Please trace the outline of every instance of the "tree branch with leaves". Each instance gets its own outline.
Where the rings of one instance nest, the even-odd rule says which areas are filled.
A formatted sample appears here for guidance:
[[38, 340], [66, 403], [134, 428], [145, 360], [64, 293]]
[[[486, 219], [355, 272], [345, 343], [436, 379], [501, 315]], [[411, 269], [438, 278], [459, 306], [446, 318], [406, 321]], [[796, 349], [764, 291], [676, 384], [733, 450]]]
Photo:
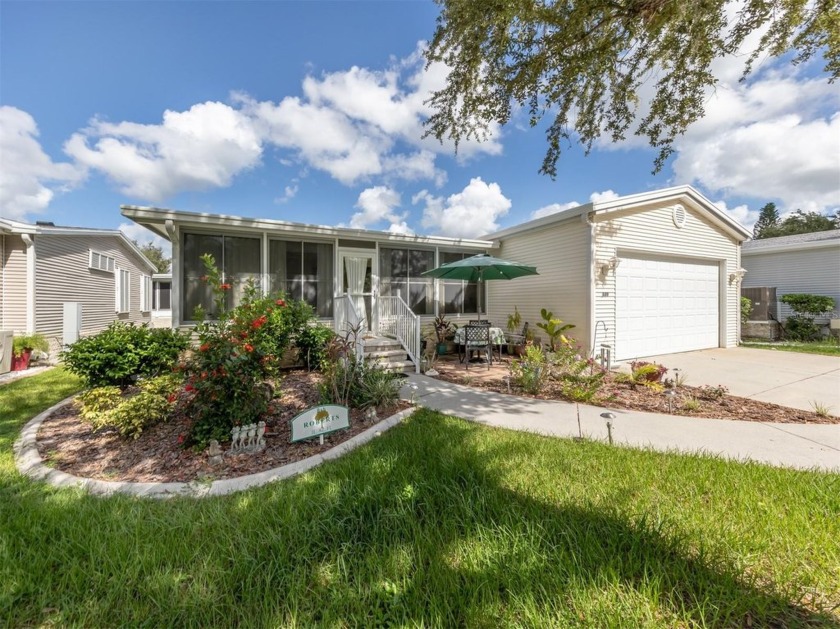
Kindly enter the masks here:
[[[563, 146], [577, 139], [589, 153], [594, 142], [604, 136], [617, 143], [630, 133], [646, 137], [651, 146], [659, 149], [653, 172], [659, 171], [673, 151], [674, 140], [704, 115], [704, 98], [717, 81], [711, 70], [713, 61], [738, 53], [748, 36], [761, 29], [767, 29], [745, 62], [745, 78], [759, 57], [794, 53], [792, 64], [802, 63], [821, 53], [830, 83], [840, 75], [840, 9], [836, 0], [745, 0], [737, 11], [732, 0], [437, 0], [442, 9], [426, 55], [428, 64], [442, 61], [450, 70], [446, 85], [427, 100], [434, 111], [426, 123], [426, 135], [455, 142], [456, 148], [466, 140], [488, 140], [494, 124], [509, 123], [515, 108], [526, 108], [532, 127], [547, 117], [550, 123], [546, 132], [548, 147], [540, 172], [554, 178]], [[654, 81], [655, 93], [640, 121], [641, 88], [648, 81]]]

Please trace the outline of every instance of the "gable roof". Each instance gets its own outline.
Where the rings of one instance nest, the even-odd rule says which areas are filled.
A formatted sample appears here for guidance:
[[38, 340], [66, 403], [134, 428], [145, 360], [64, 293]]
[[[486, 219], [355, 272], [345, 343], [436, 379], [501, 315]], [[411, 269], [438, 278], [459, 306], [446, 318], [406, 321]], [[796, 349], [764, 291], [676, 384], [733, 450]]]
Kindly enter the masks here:
[[835, 246], [840, 246], [840, 229], [823, 231], [746, 241], [742, 246], [742, 255], [766, 253], [777, 251], [790, 251]]
[[157, 267], [143, 253], [139, 247], [119, 230], [111, 230], [96, 228], [57, 226], [51, 223], [42, 223], [30, 224], [9, 219], [0, 218], [0, 233], [37, 235], [35, 236], [87, 236], [100, 237], [104, 236], [115, 237], [121, 240], [131, 252], [135, 254], [150, 270], [156, 271]]
[[483, 237], [496, 240], [526, 231], [536, 229], [571, 218], [593, 214], [606, 214], [610, 212], [629, 209], [662, 202], [682, 202], [705, 214], [725, 231], [740, 241], [746, 240], [751, 234], [747, 229], [691, 186], [685, 185], [625, 196], [611, 200], [584, 204], [508, 228]]

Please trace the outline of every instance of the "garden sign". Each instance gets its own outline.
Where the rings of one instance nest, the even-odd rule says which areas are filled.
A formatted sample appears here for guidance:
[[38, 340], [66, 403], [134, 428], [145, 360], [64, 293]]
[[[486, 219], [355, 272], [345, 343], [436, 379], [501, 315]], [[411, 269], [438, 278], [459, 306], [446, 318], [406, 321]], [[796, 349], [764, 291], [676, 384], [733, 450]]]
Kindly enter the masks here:
[[349, 428], [349, 413], [347, 407], [338, 405], [319, 405], [301, 413], [291, 420], [291, 443], [320, 436], [320, 442], [323, 443], [323, 435], [345, 428]]

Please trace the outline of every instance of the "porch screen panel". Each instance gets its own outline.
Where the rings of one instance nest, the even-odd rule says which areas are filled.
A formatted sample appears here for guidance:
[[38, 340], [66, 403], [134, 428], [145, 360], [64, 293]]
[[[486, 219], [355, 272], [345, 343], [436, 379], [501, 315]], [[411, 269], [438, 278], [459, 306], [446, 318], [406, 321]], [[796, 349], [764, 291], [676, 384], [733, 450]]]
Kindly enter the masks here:
[[234, 307], [242, 302], [249, 280], [259, 287], [261, 261], [260, 240], [256, 238], [238, 237], [232, 237], [224, 236], [224, 254], [223, 277], [225, 282], [232, 286], [226, 293], [226, 305], [228, 309]]
[[[442, 292], [443, 298], [442, 311], [447, 314], [472, 314], [478, 312], [478, 287], [477, 282], [467, 282], [460, 280], [442, 280]], [[472, 255], [464, 253], [441, 252], [441, 265], [461, 260]], [[482, 298], [482, 312], [486, 312], [486, 283], [484, 284]]]
[[206, 282], [201, 279], [207, 273], [200, 257], [205, 254], [212, 254], [218, 267], [223, 262], [223, 237], [219, 235], [193, 234], [185, 234], [183, 248], [183, 319], [188, 320], [194, 320], [196, 307], [200, 306], [204, 309], [208, 316], [212, 318], [216, 316], [212, 291]]
[[380, 255], [381, 294], [396, 297], [399, 293], [412, 309], [414, 313], [419, 315], [434, 314], [433, 285], [433, 278], [422, 277], [422, 273], [434, 268], [434, 252], [425, 250], [400, 249], [381, 247]]
[[217, 318], [212, 292], [207, 282], [202, 279], [207, 273], [200, 256], [208, 253], [212, 255], [220, 272], [222, 282], [231, 286], [226, 295], [225, 307], [229, 309], [240, 304], [249, 278], [258, 283], [260, 274], [260, 238], [201, 234], [184, 234], [184, 269], [183, 278], [184, 292], [183, 303], [185, 320], [194, 320], [196, 307], [202, 306], [209, 318]]
[[269, 248], [269, 260], [270, 288], [272, 292], [281, 291], [291, 298], [305, 301], [311, 305], [319, 317], [330, 318], [333, 312], [334, 248], [332, 244], [300, 241], [289, 241], [271, 240]]

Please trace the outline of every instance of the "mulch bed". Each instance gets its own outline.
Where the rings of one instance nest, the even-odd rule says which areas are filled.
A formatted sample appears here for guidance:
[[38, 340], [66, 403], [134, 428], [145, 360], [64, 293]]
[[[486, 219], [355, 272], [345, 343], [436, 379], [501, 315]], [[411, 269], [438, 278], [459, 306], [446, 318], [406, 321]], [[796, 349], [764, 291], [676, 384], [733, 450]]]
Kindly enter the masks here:
[[[662, 393], [643, 386], [632, 387], [626, 384], [616, 382], [613, 376], [609, 374], [600, 395], [589, 404], [608, 408], [662, 413], [701, 418], [782, 423], [813, 424], [840, 424], [840, 417], [818, 415], [814, 412], [791, 408], [732, 395], [725, 395], [719, 400], [702, 400], [699, 388], [684, 385], [678, 388], [669, 412], [667, 399]], [[507, 383], [502, 377], [478, 379], [471, 377], [469, 372], [453, 370], [441, 370], [438, 378], [451, 382], [494, 391], [544, 399], [556, 399], [570, 401], [563, 396], [557, 383], [550, 381], [541, 395], [529, 396], [512, 385], [509, 392]], [[697, 399], [701, 405], [698, 410], [684, 410], [683, 405], [691, 398]]]
[[[232, 478], [268, 470], [304, 459], [332, 448], [410, 405], [405, 402], [377, 409], [378, 420], [368, 421], [363, 410], [350, 409], [350, 428], [325, 435], [323, 446], [316, 440], [291, 443], [289, 420], [301, 412], [319, 403], [318, 384], [319, 373], [296, 370], [284, 374], [279, 385], [281, 396], [272, 401], [266, 420], [266, 448], [258, 452], [224, 456], [223, 463], [215, 468], [209, 464], [207, 453], [184, 448], [181, 443], [188, 430], [189, 417], [178, 416], [167, 422], [150, 427], [135, 440], [122, 438], [114, 429], [93, 430], [91, 426], [80, 419], [75, 404], [68, 404], [51, 414], [41, 425], [36, 444], [41, 458], [52, 467], [76, 476], [111, 481], [146, 482], [184, 482]], [[226, 451], [229, 444], [222, 444]]]

